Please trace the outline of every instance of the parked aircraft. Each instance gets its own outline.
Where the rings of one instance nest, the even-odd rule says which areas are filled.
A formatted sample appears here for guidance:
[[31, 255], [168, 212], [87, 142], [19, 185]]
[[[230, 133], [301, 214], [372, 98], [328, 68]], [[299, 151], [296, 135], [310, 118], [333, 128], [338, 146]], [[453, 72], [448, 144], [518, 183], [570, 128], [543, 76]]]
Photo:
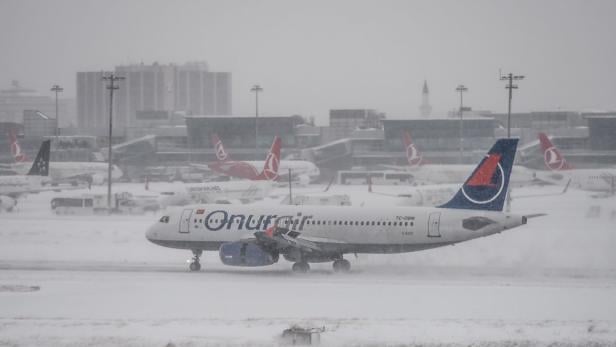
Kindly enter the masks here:
[[232, 204], [230, 203], [244, 204], [263, 199], [268, 196], [274, 187], [274, 182], [262, 180], [253, 181], [243, 180], [223, 182], [209, 182], [194, 184], [183, 184], [174, 190], [160, 192], [160, 196], [159, 201], [162, 207], [173, 206], [181, 206], [198, 203], [219, 203]]
[[[215, 133], [212, 137], [212, 143], [216, 152], [217, 161], [208, 163], [207, 165], [193, 164], [193, 166], [203, 169], [208, 169], [224, 175], [245, 179], [256, 180], [277, 180], [279, 175], [271, 176], [263, 176], [258, 173], [258, 168], [264, 165], [264, 161], [236, 161], [231, 159], [229, 154], [225, 151], [222, 141]], [[279, 137], [275, 137], [274, 144], [278, 140], [278, 144], [276, 160], [280, 170], [280, 176], [286, 176], [291, 168], [291, 176], [307, 183], [317, 180], [320, 174], [318, 167], [313, 162], [298, 160], [281, 160], [280, 155], [280, 151], [281, 141]], [[265, 162], [269, 160], [271, 154], [271, 150], [270, 153]]]
[[350, 271], [350, 262], [343, 258], [344, 254], [355, 253], [396, 253], [416, 251], [450, 245], [497, 233], [526, 224], [528, 218], [538, 215], [525, 216], [502, 212], [507, 192], [518, 139], [502, 139], [497, 141], [450, 201], [437, 207], [384, 207], [376, 208], [320, 206], [307, 206], [199, 205], [182, 208], [166, 214], [147, 230], [146, 237], [151, 242], [166, 247], [192, 250], [194, 256], [189, 269], [197, 272], [201, 267], [199, 260], [203, 251], [218, 251], [223, 264], [234, 266], [266, 266], [277, 262], [281, 256], [294, 263], [292, 269], [297, 272], [307, 272], [311, 262], [333, 262], [334, 271]]
[[616, 167], [612, 167], [592, 169], [577, 169], [567, 161], [558, 149], [553, 144], [545, 133], [539, 133], [539, 139], [544, 158], [544, 162], [548, 171], [538, 171], [536, 174], [538, 179], [550, 183], [560, 185], [565, 185], [569, 183], [571, 187], [583, 190], [613, 194], [616, 192]]
[[[102, 184], [108, 178], [108, 164], [105, 162], [65, 162], [51, 161], [49, 169], [49, 177], [55, 183], [61, 182], [82, 181], [98, 184]], [[32, 164], [28, 159], [25, 153], [23, 153], [16, 137], [15, 133], [9, 133], [10, 145], [12, 155], [14, 159], [14, 163], [7, 165], [3, 165], [3, 170], [10, 170], [19, 174], [25, 174]], [[112, 165], [112, 179], [117, 179], [122, 176], [122, 172], [116, 165]]]
[[[434, 164], [428, 163], [413, 142], [409, 133], [405, 131], [403, 139], [408, 165], [404, 166], [395, 166], [389, 165], [386, 167], [398, 170], [410, 172], [413, 176], [416, 183], [421, 184], [439, 184], [460, 183], [464, 181], [471, 170], [475, 167], [469, 164]], [[511, 179], [512, 185], [522, 185], [529, 184], [534, 181], [534, 172], [527, 168], [515, 165], [514, 164]]]
[[0, 209], [11, 212], [17, 204], [17, 200], [20, 196], [30, 193], [32, 193], [53, 189], [45, 186], [47, 177], [49, 172], [50, 142], [48, 139], [42, 143], [36, 158], [33, 162], [29, 170], [26, 175], [12, 175], [0, 176]]

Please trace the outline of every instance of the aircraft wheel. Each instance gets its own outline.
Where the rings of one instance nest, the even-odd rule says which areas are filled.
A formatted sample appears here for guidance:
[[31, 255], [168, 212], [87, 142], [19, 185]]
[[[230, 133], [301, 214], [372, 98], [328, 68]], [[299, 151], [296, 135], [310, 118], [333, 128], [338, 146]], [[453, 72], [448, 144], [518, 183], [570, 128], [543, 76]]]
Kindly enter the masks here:
[[335, 272], [349, 272], [351, 267], [351, 265], [349, 261], [344, 259], [338, 259], [333, 262], [333, 268]]
[[190, 271], [199, 271], [201, 268], [201, 266], [199, 262], [191, 262], [189, 266]]
[[305, 273], [309, 271], [310, 269], [310, 267], [308, 263], [304, 262], [296, 262], [298, 263], [294, 263], [292, 267], [292, 271], [296, 273]]

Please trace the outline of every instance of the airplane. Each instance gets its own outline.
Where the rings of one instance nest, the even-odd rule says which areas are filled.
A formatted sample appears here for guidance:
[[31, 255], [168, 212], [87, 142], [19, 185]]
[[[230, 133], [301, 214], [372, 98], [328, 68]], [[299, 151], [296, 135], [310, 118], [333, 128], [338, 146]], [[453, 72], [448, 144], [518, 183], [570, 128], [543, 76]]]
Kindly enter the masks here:
[[612, 167], [591, 169], [577, 169], [566, 160], [559, 150], [551, 141], [545, 133], [540, 133], [538, 135], [547, 171], [537, 171], [536, 175], [539, 180], [552, 184], [565, 185], [569, 182], [571, 187], [586, 191], [606, 193], [614, 196], [616, 189], [616, 167]]
[[[408, 165], [402, 166], [386, 165], [386, 167], [397, 170], [410, 172], [413, 175], [415, 184], [447, 184], [464, 182], [469, 172], [475, 167], [470, 164], [430, 164], [424, 158], [413, 142], [409, 132], [405, 132], [403, 138]], [[534, 182], [534, 172], [524, 167], [514, 165], [512, 170], [511, 181], [512, 185], [524, 185]]]
[[[105, 162], [60, 162], [54, 161], [50, 163], [49, 176], [53, 182], [82, 181], [98, 184], [105, 182], [108, 176], [108, 164]], [[22, 151], [16, 136], [15, 132], [9, 132], [10, 146], [12, 155], [14, 159], [14, 163], [7, 165], [2, 165], [2, 170], [10, 170], [19, 174], [25, 174], [32, 163]], [[112, 179], [117, 179], [121, 177], [123, 173], [117, 165], [112, 165]]]
[[252, 181], [244, 180], [224, 182], [209, 182], [194, 184], [183, 184], [179, 189], [160, 192], [159, 201], [162, 207], [171, 206], [182, 206], [197, 203], [222, 203], [229, 204], [233, 203], [244, 204], [263, 199], [268, 196], [274, 187], [274, 182], [263, 180]]
[[261, 175], [256, 168], [264, 166], [264, 161], [238, 161], [232, 160], [224, 148], [223, 143], [217, 135], [213, 133], [212, 138], [212, 143], [215, 149], [217, 161], [206, 164], [191, 164], [195, 167], [202, 169], [215, 171], [215, 172], [232, 177], [253, 180], [278, 180], [280, 176], [285, 176], [291, 170], [292, 177], [298, 179], [302, 182], [307, 183], [313, 182], [318, 179], [320, 175], [320, 171], [316, 165], [310, 161], [296, 160], [280, 160], [280, 151], [281, 141], [279, 137], [275, 137], [274, 143], [278, 142], [278, 154], [276, 157], [280, 171], [280, 175]]
[[10, 175], [0, 176], [0, 209], [11, 212], [17, 204], [17, 199], [22, 196], [29, 193], [35, 193], [50, 190], [55, 188], [45, 187], [47, 182], [46, 179], [49, 173], [50, 139], [42, 143], [38, 153], [29, 170], [26, 175]]
[[145, 232], [145, 236], [152, 243], [166, 247], [192, 250], [193, 257], [188, 269], [198, 271], [202, 268], [199, 261], [203, 251], [218, 251], [223, 264], [233, 266], [266, 266], [276, 263], [281, 255], [287, 260], [293, 262], [292, 271], [302, 273], [310, 270], [309, 263], [322, 262], [333, 262], [333, 268], [337, 273], [350, 271], [351, 264], [342, 256], [354, 253], [397, 253], [419, 251], [458, 243], [498, 233], [526, 224], [528, 219], [542, 214], [522, 215], [503, 212], [518, 139], [500, 139], [494, 145], [457, 192], [448, 202], [437, 207], [395, 207], [385, 206], [372, 208], [352, 207], [279, 205], [275, 206], [229, 205], [198, 205], [186, 207], [165, 214]]

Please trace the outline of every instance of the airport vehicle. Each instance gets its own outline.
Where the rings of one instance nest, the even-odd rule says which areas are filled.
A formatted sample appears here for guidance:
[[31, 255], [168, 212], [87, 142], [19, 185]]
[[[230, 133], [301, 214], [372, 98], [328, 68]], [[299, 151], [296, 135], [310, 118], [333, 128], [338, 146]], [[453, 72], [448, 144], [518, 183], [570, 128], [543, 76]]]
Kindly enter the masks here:
[[[54, 183], [71, 182], [87, 182], [97, 184], [101, 184], [106, 181], [108, 173], [108, 164], [105, 162], [61, 162], [51, 161], [49, 168], [49, 177]], [[20, 174], [25, 174], [31, 165], [26, 155], [22, 152], [15, 133], [9, 133], [11, 152], [15, 162], [8, 165], [3, 165], [3, 169], [7, 169]], [[117, 179], [121, 177], [123, 173], [117, 165], [112, 165], [112, 179]]]
[[570, 187], [588, 191], [599, 192], [614, 195], [616, 191], [616, 167], [585, 169], [576, 169], [567, 161], [559, 150], [551, 141], [545, 133], [540, 133], [538, 135], [547, 171], [537, 171], [536, 175], [539, 180], [552, 184], [563, 185], [569, 184]]
[[307, 272], [311, 262], [333, 262], [334, 271], [350, 271], [350, 262], [343, 258], [344, 254], [355, 253], [396, 253], [416, 251], [450, 245], [494, 234], [526, 224], [528, 218], [538, 215], [520, 215], [502, 212], [505, 202], [518, 139], [502, 139], [497, 141], [451, 200], [437, 207], [384, 207], [376, 208], [320, 206], [301, 206], [201, 205], [189, 206], [166, 213], [146, 231], [146, 238], [151, 242], [166, 247], [192, 250], [194, 256], [190, 264], [190, 270], [197, 271], [201, 268], [199, 260], [203, 251], [218, 251], [223, 264], [234, 266], [266, 266], [277, 262], [280, 256], [294, 263], [292, 269], [297, 272]]
[[[109, 213], [106, 194], [90, 194], [89, 193], [72, 196], [66, 196], [53, 198], [50, 203], [53, 211], [57, 214], [85, 215], [98, 214], [105, 214]], [[122, 192], [113, 194], [113, 200], [112, 212], [118, 214], [143, 214], [149, 212], [155, 212], [159, 210], [160, 206], [155, 196], [137, 196], [127, 192]]]
[[[409, 133], [405, 132], [403, 138], [408, 166], [386, 166], [389, 168], [410, 172], [413, 176], [415, 184], [437, 184], [460, 183], [464, 181], [471, 170], [475, 167], [469, 164], [433, 164], [426, 162], [422, 155], [413, 142]], [[532, 183], [535, 179], [533, 171], [525, 167], [514, 165], [512, 170], [511, 183], [514, 185], [523, 185]]]
[[300, 160], [281, 160], [280, 156], [281, 138], [275, 137], [272, 149], [276, 146], [276, 153], [279, 153], [273, 158], [271, 158], [273, 152], [271, 149], [265, 161], [238, 161], [232, 160], [224, 148], [223, 143], [215, 133], [212, 137], [212, 143], [216, 152], [217, 161], [208, 163], [207, 165], [193, 164], [197, 168], [208, 169], [221, 174], [233, 177], [252, 180], [279, 180], [279, 175], [264, 174], [259, 174], [258, 168], [269, 162], [271, 163], [275, 162], [279, 166], [280, 176], [285, 176], [291, 170], [292, 177], [306, 183], [313, 182], [319, 178], [320, 172], [317, 166], [312, 162]]
[[11, 212], [17, 204], [17, 199], [22, 196], [29, 193], [36, 193], [42, 191], [50, 190], [51, 188], [45, 186], [47, 182], [47, 178], [49, 171], [50, 141], [48, 140], [43, 142], [35, 159], [32, 163], [28, 172], [24, 175], [12, 175], [0, 176], [0, 209]]

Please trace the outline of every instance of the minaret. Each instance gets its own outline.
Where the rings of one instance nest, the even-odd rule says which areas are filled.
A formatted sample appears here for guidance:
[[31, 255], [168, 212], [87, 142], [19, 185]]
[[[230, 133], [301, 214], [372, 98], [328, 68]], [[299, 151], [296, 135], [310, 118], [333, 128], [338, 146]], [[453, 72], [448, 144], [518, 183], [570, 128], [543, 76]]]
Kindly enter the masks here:
[[432, 109], [432, 106], [430, 105], [429, 98], [429, 91], [428, 87], [427, 82], [425, 79], [424, 82], [422, 92], [422, 103], [420, 107], [419, 106], [420, 113], [422, 117], [429, 117], [431, 113]]

